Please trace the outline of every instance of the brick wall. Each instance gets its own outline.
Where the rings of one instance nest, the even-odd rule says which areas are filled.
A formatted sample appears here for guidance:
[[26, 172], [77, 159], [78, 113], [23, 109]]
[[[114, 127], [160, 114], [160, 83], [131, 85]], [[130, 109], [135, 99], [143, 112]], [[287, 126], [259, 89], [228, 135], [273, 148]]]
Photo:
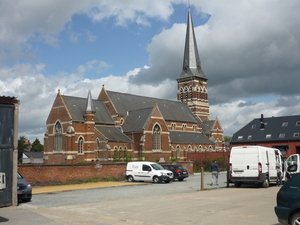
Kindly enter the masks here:
[[[126, 167], [127, 163], [121, 162], [115, 163], [105, 163], [97, 164], [93, 163], [89, 164], [77, 164], [69, 165], [71, 164], [59, 165], [55, 165], [53, 164], [49, 165], [27, 164], [23, 164], [18, 166], [18, 171], [24, 176], [25, 176], [27, 181], [33, 185], [42, 185], [50, 181], [60, 181], [64, 182], [76, 179], [87, 178], [95, 178], [93, 177], [106, 178], [112, 176], [119, 179], [125, 176]], [[185, 166], [190, 174], [192, 174], [193, 168], [193, 162], [177, 162], [173, 164], [179, 164]]]

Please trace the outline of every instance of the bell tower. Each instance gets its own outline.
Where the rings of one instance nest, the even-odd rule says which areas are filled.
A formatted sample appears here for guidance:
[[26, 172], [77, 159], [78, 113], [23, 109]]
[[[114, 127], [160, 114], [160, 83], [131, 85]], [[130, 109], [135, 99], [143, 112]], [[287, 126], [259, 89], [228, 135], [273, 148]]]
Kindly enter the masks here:
[[188, 10], [188, 16], [186, 34], [184, 54], [182, 74], [180, 76], [177, 80], [178, 85], [177, 98], [178, 101], [185, 102], [196, 116], [203, 121], [207, 121], [210, 120], [209, 115], [209, 107], [207, 87], [207, 79], [201, 68], [201, 64], [198, 50], [195, 36], [192, 18], [190, 8]]

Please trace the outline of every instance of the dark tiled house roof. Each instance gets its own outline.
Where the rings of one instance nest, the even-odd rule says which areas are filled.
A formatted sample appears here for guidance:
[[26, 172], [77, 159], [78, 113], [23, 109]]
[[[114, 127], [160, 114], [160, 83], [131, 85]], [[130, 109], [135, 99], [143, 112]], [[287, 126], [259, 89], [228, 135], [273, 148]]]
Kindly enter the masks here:
[[257, 118], [253, 120], [238, 131], [234, 134], [230, 142], [230, 143], [257, 142], [283, 141], [291, 141], [300, 140], [300, 115], [293, 116], [274, 117], [264, 118]]
[[142, 109], [131, 111], [130, 111], [128, 116], [122, 127], [124, 132], [126, 133], [133, 132], [141, 132], [153, 109], [154, 108], [145, 108], [147, 109]]

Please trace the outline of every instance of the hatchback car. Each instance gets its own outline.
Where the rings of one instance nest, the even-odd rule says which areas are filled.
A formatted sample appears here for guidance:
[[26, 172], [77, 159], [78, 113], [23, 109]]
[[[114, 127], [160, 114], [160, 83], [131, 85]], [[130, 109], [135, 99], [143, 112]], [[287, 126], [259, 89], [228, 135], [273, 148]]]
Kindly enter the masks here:
[[167, 170], [169, 170], [173, 172], [173, 174], [174, 178], [172, 179], [178, 179], [178, 181], [182, 181], [186, 178], [189, 177], [188, 171], [187, 170], [184, 166], [180, 165], [161, 165]]
[[23, 177], [19, 172], [17, 175], [17, 187], [18, 201], [27, 202], [29, 202], [31, 200], [32, 196], [32, 188], [30, 184], [26, 181], [25, 177]]
[[275, 208], [275, 212], [277, 216], [280, 223], [287, 224], [291, 225], [300, 224], [300, 173], [296, 173], [298, 174], [293, 175], [280, 189], [277, 194], [277, 199], [276, 197], [277, 205]]

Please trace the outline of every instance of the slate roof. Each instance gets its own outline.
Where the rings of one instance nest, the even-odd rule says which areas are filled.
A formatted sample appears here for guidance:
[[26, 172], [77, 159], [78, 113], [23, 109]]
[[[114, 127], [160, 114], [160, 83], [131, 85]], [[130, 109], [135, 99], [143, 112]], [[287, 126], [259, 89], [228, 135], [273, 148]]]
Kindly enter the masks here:
[[[63, 96], [62, 94], [62, 97], [74, 121], [84, 122], [84, 113], [86, 112], [87, 108], [88, 99], [86, 98], [73, 97], [67, 96]], [[115, 124], [115, 123], [111, 116], [106, 107], [102, 101], [94, 100], [93, 101], [93, 107], [95, 110], [95, 123], [98, 124], [102, 124], [111, 125]]]
[[107, 91], [107, 92], [115, 107], [120, 117], [121, 116], [127, 116], [127, 112], [135, 110], [149, 108], [154, 107], [155, 103], [157, 103], [160, 111], [162, 115], [166, 121], [173, 121], [191, 123], [200, 123], [200, 121], [194, 116], [192, 112], [189, 108], [186, 103], [149, 97], [140, 96], [124, 93], [115, 92], [111, 91]]
[[234, 134], [230, 142], [231, 143], [255, 142], [261, 142], [284, 141], [291, 141], [300, 140], [300, 115], [296, 115], [294, 116], [272, 117], [267, 118], [263, 118], [263, 123], [264, 129], [261, 129], [261, 118], [257, 118], [253, 120], [238, 131]]
[[28, 158], [32, 157], [35, 158], [39, 158], [43, 159], [44, 153], [45, 152], [23, 152], [24, 155]]
[[213, 130], [213, 126], [215, 122], [215, 120], [212, 120], [208, 121], [204, 121], [202, 124], [202, 133], [207, 134], [208, 134]]
[[138, 132], [143, 130], [145, 124], [151, 113], [153, 109], [154, 108], [147, 108], [145, 109], [140, 109], [138, 110], [130, 111], [128, 116], [122, 127], [122, 128], [125, 133], [134, 132]]
[[133, 142], [133, 140], [131, 139], [123, 133], [120, 129], [113, 126], [95, 126], [97, 130], [98, 130], [109, 140], [107, 141], [114, 142]]
[[176, 131], [171, 131], [170, 134], [170, 139], [172, 144], [209, 144], [213, 145], [216, 143], [212, 141], [211, 140], [201, 133], [188, 132]]

